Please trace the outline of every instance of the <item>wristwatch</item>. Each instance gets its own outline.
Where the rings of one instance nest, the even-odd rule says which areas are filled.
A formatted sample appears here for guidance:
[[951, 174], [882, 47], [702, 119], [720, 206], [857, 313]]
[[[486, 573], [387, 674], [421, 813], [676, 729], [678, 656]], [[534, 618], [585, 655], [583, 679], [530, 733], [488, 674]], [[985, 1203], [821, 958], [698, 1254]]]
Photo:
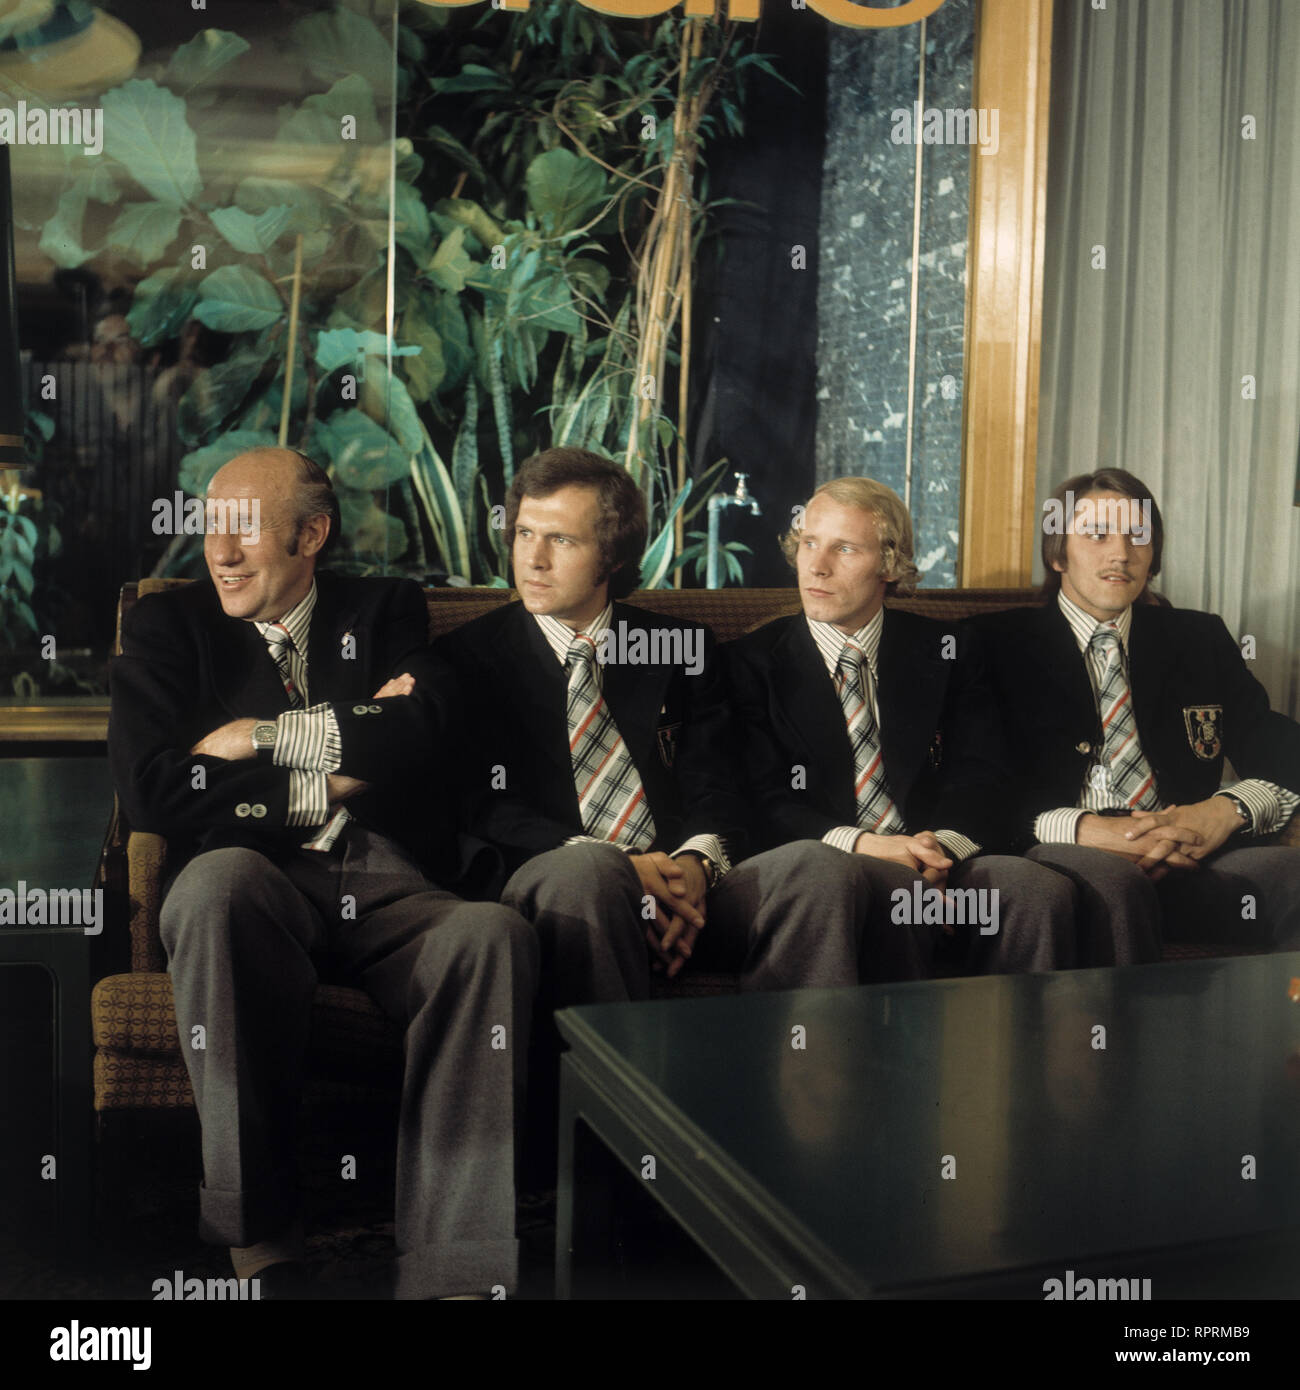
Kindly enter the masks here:
[[718, 865], [708, 857], [693, 850], [688, 852], [695, 854], [698, 859], [705, 874], [707, 889], [711, 890], [717, 883], [721, 876]]
[[1221, 792], [1220, 795], [1231, 802], [1234, 806], [1243, 823], [1238, 829], [1243, 830], [1253, 828], [1253, 817], [1249, 809], [1241, 798], [1230, 792]]
[[260, 721], [254, 725], [251, 735], [252, 744], [255, 754], [264, 758], [269, 758], [274, 751], [277, 733], [277, 726], [275, 722]]

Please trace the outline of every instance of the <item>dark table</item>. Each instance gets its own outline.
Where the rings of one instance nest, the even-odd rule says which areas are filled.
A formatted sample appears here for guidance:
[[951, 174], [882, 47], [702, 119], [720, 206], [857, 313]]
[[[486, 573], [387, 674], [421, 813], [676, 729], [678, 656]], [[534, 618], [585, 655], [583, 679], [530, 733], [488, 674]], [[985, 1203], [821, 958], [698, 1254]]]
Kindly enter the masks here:
[[560, 1011], [556, 1020], [571, 1049], [562, 1061], [556, 1293], [571, 1296], [574, 1220], [585, 1216], [573, 1176], [575, 1124], [586, 1125], [749, 1297], [870, 1297], [926, 1294], [1043, 1297], [1047, 1278], [1149, 1277], [1154, 1298], [1242, 1293], [1244, 1272], [1267, 1269], [1266, 1297], [1300, 1294], [1300, 1031], [1300, 953], [1056, 973], [588, 1007]]

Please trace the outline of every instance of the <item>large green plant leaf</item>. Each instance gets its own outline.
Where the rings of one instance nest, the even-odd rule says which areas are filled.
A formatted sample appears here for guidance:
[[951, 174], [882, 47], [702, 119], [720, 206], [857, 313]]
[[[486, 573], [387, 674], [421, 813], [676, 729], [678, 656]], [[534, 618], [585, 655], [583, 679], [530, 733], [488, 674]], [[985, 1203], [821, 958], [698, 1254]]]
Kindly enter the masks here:
[[433, 323], [434, 308], [441, 298], [426, 290], [420, 290], [401, 321], [401, 334], [421, 350], [404, 364], [404, 373], [411, 395], [418, 401], [426, 401], [437, 392], [446, 375], [447, 368], [441, 339]]
[[496, 70], [477, 63], [466, 63], [459, 73], [443, 78], [432, 78], [429, 82], [430, 88], [441, 95], [484, 92], [505, 93], [512, 89], [509, 80]]
[[157, 262], [174, 240], [180, 228], [180, 210], [161, 202], [132, 204], [122, 209], [107, 233], [107, 244], [145, 268]]
[[[327, 374], [344, 365], [354, 364], [360, 356], [385, 359], [388, 352], [388, 340], [386, 335], [369, 331], [357, 331], [350, 328], [321, 330], [317, 335], [316, 361], [319, 368]], [[418, 355], [422, 349], [417, 345], [395, 345], [392, 349], [392, 356], [399, 357]]]
[[385, 424], [388, 431], [395, 436], [408, 455], [417, 452], [422, 445], [424, 434], [415, 406], [404, 382], [399, 378], [390, 374], [382, 363], [372, 360], [367, 366], [366, 376], [360, 392], [360, 402], [375, 421]]
[[589, 219], [596, 206], [607, 197], [605, 175], [600, 166], [562, 147], [539, 154], [529, 165], [524, 179], [529, 205], [551, 235], [572, 231]]
[[189, 318], [198, 299], [198, 286], [196, 281], [175, 268], [155, 272], [137, 285], [127, 317], [132, 335], [142, 347], [151, 347], [162, 341], [176, 336]]
[[164, 83], [182, 96], [211, 77], [231, 62], [249, 50], [250, 44], [236, 33], [216, 29], [206, 29], [176, 50], [163, 75]]
[[464, 516], [456, 496], [454, 485], [446, 467], [426, 433], [420, 451], [410, 457], [411, 478], [423, 506], [448, 573], [459, 575], [468, 580], [472, 577], [470, 555]]
[[277, 436], [268, 430], [254, 431], [237, 430], [228, 432], [208, 446], [189, 452], [179, 462], [178, 485], [190, 495], [203, 496], [211, 479], [218, 470], [233, 458], [249, 450], [275, 446]]
[[505, 241], [504, 229], [477, 203], [472, 200], [461, 198], [444, 198], [435, 203], [434, 211], [441, 217], [463, 225], [469, 229], [487, 251]]
[[238, 332], [262, 329], [277, 321], [285, 311], [275, 291], [263, 276], [245, 266], [225, 266], [209, 274], [199, 285], [200, 301], [194, 311], [196, 317], [208, 327], [223, 332]]
[[178, 403], [176, 423], [177, 432], [186, 443], [196, 444], [207, 437], [241, 405], [272, 352], [274, 344], [268, 342], [258, 346], [238, 348], [226, 361], [201, 372]]
[[286, 230], [295, 217], [295, 209], [282, 204], [270, 207], [256, 216], [239, 207], [231, 207], [213, 210], [210, 215], [219, 232], [234, 249], [246, 255], [258, 255], [267, 251]]
[[[354, 74], [337, 81], [327, 92], [306, 97], [298, 109], [286, 108], [282, 111], [279, 132], [280, 141], [287, 143], [320, 144], [339, 147], [341, 155], [347, 146], [370, 145], [381, 141], [383, 135], [376, 112], [374, 90], [363, 77]], [[355, 119], [355, 138], [340, 145], [344, 120], [347, 116]]]
[[474, 362], [470, 331], [458, 300], [455, 295], [437, 295], [432, 310], [432, 323], [440, 342], [447, 373], [438, 389], [440, 393], [445, 393], [458, 387], [471, 372]]
[[389, 485], [409, 473], [409, 456], [391, 435], [359, 408], [338, 410], [324, 422], [317, 421], [316, 438], [334, 464], [336, 475], [343, 484], [356, 489], [372, 491]]
[[121, 194], [106, 166], [98, 165], [79, 174], [59, 198], [55, 213], [44, 225], [39, 245], [40, 251], [61, 268], [68, 269], [77, 267], [96, 254], [97, 250], [83, 247], [82, 240], [87, 202], [91, 199], [104, 203], [114, 202]]
[[105, 93], [101, 100], [104, 113], [105, 151], [124, 166], [128, 173], [158, 201], [177, 207], [198, 197], [202, 184], [197, 161], [195, 134], [186, 121], [186, 105], [182, 99], [151, 81], [136, 79]]
[[418, 191], [408, 184], [399, 181], [394, 184], [394, 232], [396, 243], [406, 249], [418, 262], [422, 262], [428, 251], [431, 237], [429, 214]]
[[346, 8], [338, 8], [333, 13], [313, 15], [298, 21], [292, 31], [295, 51], [303, 55], [314, 75], [322, 81], [331, 82], [351, 74], [357, 74], [374, 91], [388, 90], [392, 80], [393, 54], [390, 44], [373, 22]]
[[463, 290], [475, 266], [463, 246], [467, 228], [458, 225], [439, 245], [429, 264], [428, 271], [430, 278], [443, 289], [456, 293]]
[[379, 507], [371, 492], [339, 485], [336, 489], [340, 506], [342, 534], [356, 555], [380, 559], [386, 564], [396, 561], [407, 548], [407, 536], [401, 521], [396, 517], [388, 515]]
[[258, 176], [241, 180], [235, 191], [235, 205], [256, 217], [283, 207], [291, 211], [284, 230], [306, 235], [326, 227], [329, 221], [324, 200], [319, 192], [309, 186], [291, 181], [265, 178]]

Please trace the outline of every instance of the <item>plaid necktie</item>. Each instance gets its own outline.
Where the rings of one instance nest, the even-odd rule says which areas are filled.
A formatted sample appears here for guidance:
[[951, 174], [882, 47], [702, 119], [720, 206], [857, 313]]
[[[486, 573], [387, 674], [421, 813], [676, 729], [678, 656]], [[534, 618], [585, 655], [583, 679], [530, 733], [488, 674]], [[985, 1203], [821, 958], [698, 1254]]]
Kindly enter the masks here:
[[904, 833], [904, 821], [889, 793], [879, 742], [878, 728], [867, 696], [864, 674], [864, 653], [854, 642], [846, 642], [837, 662], [837, 684], [854, 758], [855, 792], [859, 827], [874, 833], [891, 834]]
[[567, 723], [571, 758], [583, 827], [587, 835], [628, 847], [646, 846], [653, 842], [655, 829], [638, 773], [597, 684], [595, 670], [596, 645], [591, 637], [579, 634], [571, 643], [565, 664], [568, 675]]
[[1108, 790], [1130, 809], [1154, 810], [1160, 808], [1153, 772], [1142, 751], [1138, 740], [1130, 688], [1124, 673], [1119, 633], [1112, 628], [1101, 626], [1095, 630], [1090, 640], [1106, 662], [1098, 695], [1104, 739], [1101, 765], [1107, 769]]
[[264, 635], [270, 654], [280, 672], [286, 693], [292, 708], [303, 707], [303, 699], [293, 678], [290, 662], [290, 654], [294, 649], [293, 640], [287, 628], [279, 622], [273, 622], [267, 628]]

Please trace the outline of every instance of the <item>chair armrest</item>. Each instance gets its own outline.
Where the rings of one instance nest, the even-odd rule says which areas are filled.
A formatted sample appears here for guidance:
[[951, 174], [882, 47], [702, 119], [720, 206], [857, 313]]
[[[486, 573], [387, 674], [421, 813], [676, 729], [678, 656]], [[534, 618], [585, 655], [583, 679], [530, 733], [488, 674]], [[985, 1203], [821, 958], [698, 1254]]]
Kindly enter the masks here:
[[131, 965], [132, 972], [157, 972], [165, 970], [166, 964], [159, 933], [159, 922], [163, 877], [167, 851], [166, 842], [162, 836], [149, 832], [131, 831], [126, 842], [130, 911]]

